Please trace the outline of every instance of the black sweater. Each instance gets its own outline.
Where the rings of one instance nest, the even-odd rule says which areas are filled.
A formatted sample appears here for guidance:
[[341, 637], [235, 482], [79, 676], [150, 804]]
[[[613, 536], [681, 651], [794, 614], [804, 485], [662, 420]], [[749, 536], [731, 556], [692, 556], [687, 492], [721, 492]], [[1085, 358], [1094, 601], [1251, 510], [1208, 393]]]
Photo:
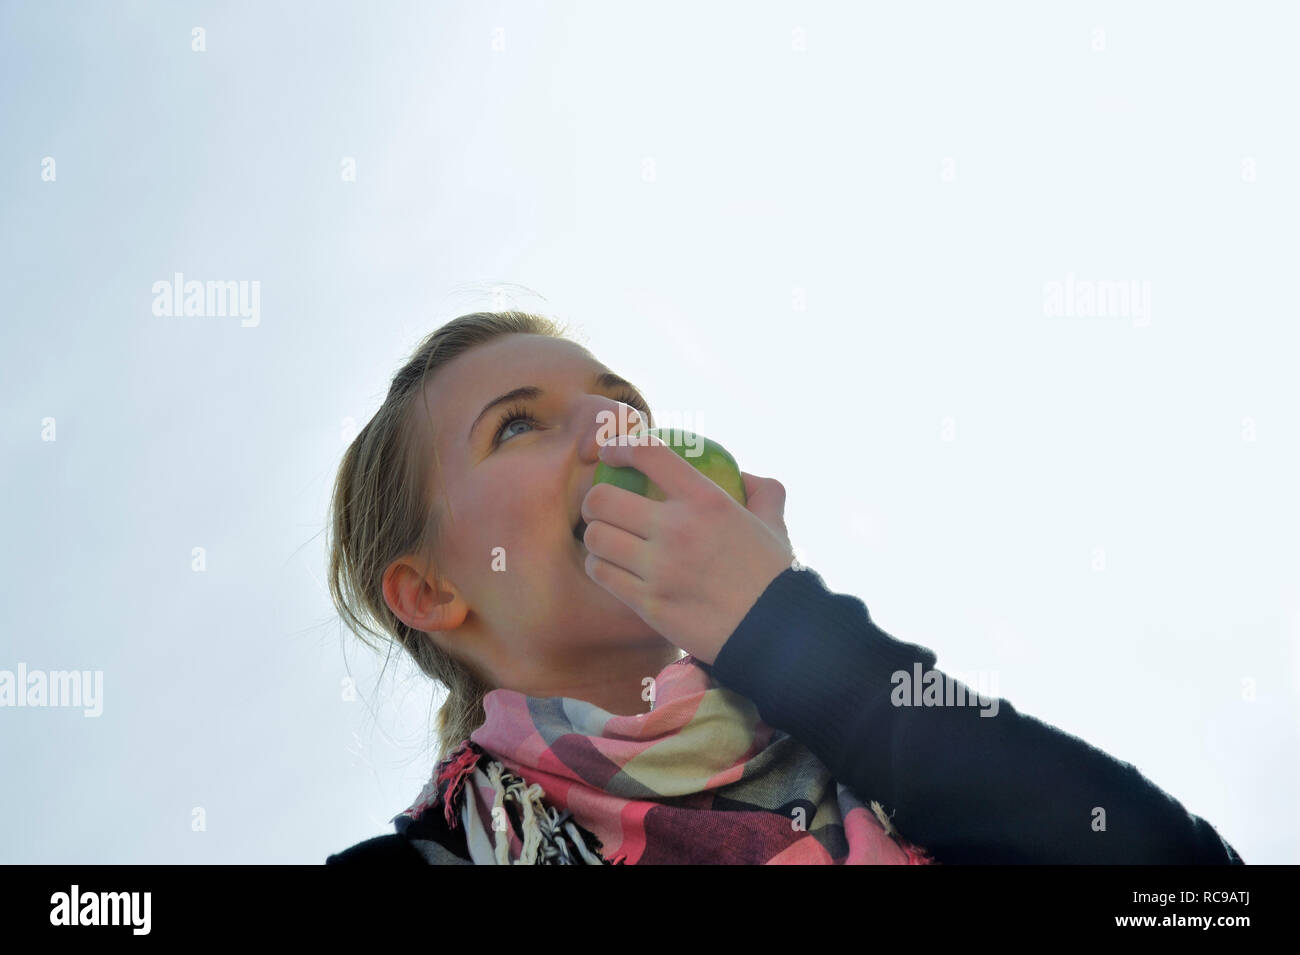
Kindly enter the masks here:
[[[996, 715], [982, 717], [991, 700], [972, 700], [969, 705], [901, 705], [897, 674], [933, 670], [936, 657], [929, 649], [897, 640], [875, 625], [861, 599], [829, 591], [815, 570], [791, 568], [773, 580], [720, 651], [710, 670], [716, 682], [753, 700], [764, 722], [801, 740], [860, 800], [881, 802], [901, 836], [945, 864], [1242, 864], [1241, 858], [1207, 821], [1192, 814], [1133, 767], [997, 699]], [[327, 857], [327, 864], [355, 862], [455, 863], [469, 860], [462, 831], [447, 829], [438, 812], [430, 812], [406, 835], [381, 835]]]

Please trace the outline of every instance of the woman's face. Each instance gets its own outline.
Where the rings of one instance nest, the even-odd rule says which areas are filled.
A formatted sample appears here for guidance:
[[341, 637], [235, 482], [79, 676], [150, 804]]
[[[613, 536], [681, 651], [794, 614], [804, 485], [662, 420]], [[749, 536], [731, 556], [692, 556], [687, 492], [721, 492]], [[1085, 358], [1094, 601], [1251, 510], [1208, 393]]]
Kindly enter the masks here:
[[[666, 641], [625, 605], [590, 578], [585, 570], [586, 547], [573, 535], [599, 459], [597, 436], [625, 430], [630, 408], [620, 408], [620, 398], [649, 412], [637, 390], [600, 377], [611, 372], [575, 342], [530, 334], [509, 334], [472, 348], [438, 370], [426, 386], [440, 468], [433, 473], [434, 500], [441, 531], [435, 551], [440, 588], [453, 596], [437, 607], [423, 606], [431, 616], [413, 624], [459, 659], [470, 662], [494, 684], [540, 694], [567, 674], [595, 671], [636, 647], [663, 649]], [[538, 389], [535, 397], [500, 398], [525, 386]], [[404, 598], [408, 609], [422, 606], [412, 588]], [[413, 573], [401, 587], [415, 588], [419, 582]]]

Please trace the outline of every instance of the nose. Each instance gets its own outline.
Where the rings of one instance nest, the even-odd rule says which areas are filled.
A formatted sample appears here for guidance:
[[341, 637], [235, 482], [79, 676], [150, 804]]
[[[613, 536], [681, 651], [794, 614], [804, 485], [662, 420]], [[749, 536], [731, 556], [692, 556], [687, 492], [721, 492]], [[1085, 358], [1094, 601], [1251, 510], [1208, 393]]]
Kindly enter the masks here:
[[644, 416], [631, 405], [604, 396], [588, 395], [584, 400], [579, 412], [580, 436], [580, 454], [583, 462], [594, 463], [599, 460], [598, 453], [601, 443], [606, 443], [619, 435], [642, 432], [651, 426]]

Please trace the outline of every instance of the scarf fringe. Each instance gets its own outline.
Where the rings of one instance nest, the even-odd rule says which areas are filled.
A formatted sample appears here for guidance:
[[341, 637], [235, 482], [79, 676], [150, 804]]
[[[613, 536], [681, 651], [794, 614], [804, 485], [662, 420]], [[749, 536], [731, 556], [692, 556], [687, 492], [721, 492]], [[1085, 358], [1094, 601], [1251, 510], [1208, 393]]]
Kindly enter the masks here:
[[523, 843], [518, 861], [510, 860], [510, 829], [490, 835], [495, 863], [505, 865], [562, 865], [579, 864], [604, 865], [608, 863], [598, 854], [602, 844], [595, 836], [578, 827], [569, 810], [561, 812], [548, 804], [543, 787], [537, 783], [529, 785], [494, 759], [487, 763], [485, 774], [494, 791], [492, 818], [497, 820], [499, 811], [511, 820], [518, 819], [518, 837]]

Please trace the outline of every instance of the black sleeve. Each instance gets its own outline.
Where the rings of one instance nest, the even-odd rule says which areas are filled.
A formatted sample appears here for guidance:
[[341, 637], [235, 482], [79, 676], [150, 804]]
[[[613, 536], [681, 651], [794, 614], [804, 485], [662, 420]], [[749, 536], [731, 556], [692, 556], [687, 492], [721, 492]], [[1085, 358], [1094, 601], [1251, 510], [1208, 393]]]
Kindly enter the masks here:
[[[1240, 857], [1204, 819], [1193, 815], [1130, 765], [997, 699], [995, 715], [986, 697], [975, 705], [896, 705], [890, 698], [902, 694], [893, 674], [932, 670], [937, 656], [926, 648], [898, 641], [875, 625], [859, 598], [830, 592], [815, 570], [789, 568], [773, 580], [719, 653], [710, 671], [719, 683], [753, 700], [765, 722], [801, 740], [859, 799], [880, 801], [902, 837], [925, 849], [940, 863], [1139, 864], [1242, 864]], [[1100, 829], [1098, 809], [1104, 810], [1104, 830]]]

